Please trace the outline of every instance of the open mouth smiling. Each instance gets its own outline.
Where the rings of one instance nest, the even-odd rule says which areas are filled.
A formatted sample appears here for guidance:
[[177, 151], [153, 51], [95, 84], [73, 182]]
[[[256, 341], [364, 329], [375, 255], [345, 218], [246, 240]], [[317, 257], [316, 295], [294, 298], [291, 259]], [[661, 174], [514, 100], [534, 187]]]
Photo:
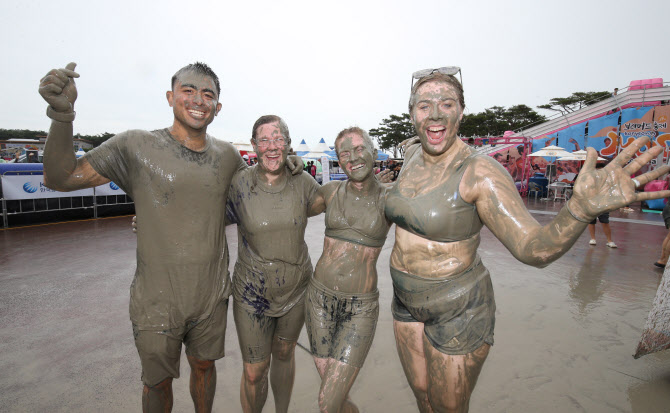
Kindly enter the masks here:
[[189, 109], [188, 112], [192, 117], [199, 118], [204, 118], [205, 116], [205, 112], [197, 110], [191, 109]]
[[442, 125], [438, 126], [431, 126], [427, 128], [426, 129], [426, 134], [429, 142], [432, 143], [437, 143], [441, 141], [444, 137], [446, 131], [446, 127]]

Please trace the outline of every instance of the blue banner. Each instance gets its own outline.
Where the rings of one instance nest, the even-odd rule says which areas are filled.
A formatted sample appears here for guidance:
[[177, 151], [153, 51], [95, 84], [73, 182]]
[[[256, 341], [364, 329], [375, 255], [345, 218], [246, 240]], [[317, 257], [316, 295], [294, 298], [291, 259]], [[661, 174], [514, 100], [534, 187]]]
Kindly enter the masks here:
[[618, 126], [620, 113], [618, 112], [613, 114], [607, 115], [599, 118], [593, 119], [588, 122], [588, 130], [587, 147], [593, 147], [599, 154], [602, 157], [611, 159], [618, 151]]
[[557, 146], [564, 148], [565, 151], [570, 152], [581, 150], [585, 148], [585, 137], [586, 121], [567, 128], [558, 132], [558, 142]]

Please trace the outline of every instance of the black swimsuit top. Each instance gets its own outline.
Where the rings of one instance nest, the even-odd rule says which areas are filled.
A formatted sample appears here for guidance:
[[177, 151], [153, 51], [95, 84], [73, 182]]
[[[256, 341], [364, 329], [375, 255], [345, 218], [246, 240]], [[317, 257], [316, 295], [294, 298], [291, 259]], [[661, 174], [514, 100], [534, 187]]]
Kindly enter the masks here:
[[440, 186], [430, 192], [410, 198], [403, 196], [395, 185], [388, 195], [385, 210], [386, 216], [397, 225], [406, 230], [427, 239], [440, 242], [451, 242], [465, 240], [478, 233], [483, 225], [480, 219], [475, 205], [464, 201], [460, 196], [458, 189], [463, 175], [468, 166], [478, 154], [474, 153], [461, 163], [450, 177]]
[[326, 211], [325, 218], [325, 222], [326, 226], [325, 235], [329, 237], [371, 247], [380, 247], [384, 245], [390, 226], [384, 215], [385, 193], [382, 189], [376, 196], [372, 196], [368, 206], [364, 208], [359, 208], [353, 216], [345, 216], [344, 200], [347, 190], [347, 181], [340, 181], [332, 200]]

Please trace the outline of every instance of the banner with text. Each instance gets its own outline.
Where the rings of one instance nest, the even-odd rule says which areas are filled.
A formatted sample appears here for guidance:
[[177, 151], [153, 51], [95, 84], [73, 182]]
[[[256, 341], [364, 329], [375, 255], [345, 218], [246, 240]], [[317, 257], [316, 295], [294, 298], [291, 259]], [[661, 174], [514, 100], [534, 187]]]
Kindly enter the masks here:
[[619, 112], [588, 121], [588, 132], [587, 147], [591, 147], [595, 149], [602, 158], [611, 159], [618, 153], [618, 127], [620, 113]]
[[662, 146], [665, 150], [663, 155], [666, 161], [666, 163], [670, 152], [670, 124], [668, 121], [670, 118], [670, 106], [667, 105], [663, 106], [656, 106], [654, 114], [654, 128], [656, 137], [655, 144]]
[[[46, 187], [44, 184], [43, 175], [2, 175], [2, 184], [3, 198], [9, 200], [36, 199], [86, 196], [94, 196], [94, 188], [90, 188], [68, 192], [59, 192]], [[96, 195], [122, 195], [126, 193], [111, 181], [110, 183], [96, 187], [95, 192]]]
[[[623, 110], [621, 116], [621, 126], [620, 130], [621, 144], [621, 148], [625, 148], [629, 145], [636, 139], [643, 136], [647, 136], [651, 140], [655, 135], [653, 125], [653, 116], [654, 112], [653, 107], [644, 107], [642, 108], [631, 108]], [[642, 153], [647, 148], [642, 148], [641, 151]]]

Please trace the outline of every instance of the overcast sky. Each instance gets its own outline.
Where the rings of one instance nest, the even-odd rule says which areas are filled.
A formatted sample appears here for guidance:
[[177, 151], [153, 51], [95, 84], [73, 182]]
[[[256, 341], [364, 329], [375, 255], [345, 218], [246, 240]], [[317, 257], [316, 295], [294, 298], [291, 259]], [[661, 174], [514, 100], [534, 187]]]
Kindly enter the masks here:
[[222, 111], [207, 130], [217, 138], [232, 141], [249, 141], [252, 123], [263, 114], [277, 114], [287, 121], [295, 145], [304, 138], [311, 146], [323, 138], [331, 145], [339, 130], [355, 124], [365, 129], [377, 127], [383, 118], [406, 111], [412, 71], [455, 64], [462, 68], [466, 104], [471, 114], [489, 107], [525, 104], [533, 107], [578, 91], [598, 91], [626, 87], [631, 80], [658, 77], [670, 82], [670, 53], [668, 49], [670, 0], [617, 1], [447, 1], [205, 1], [28, 1], [0, 0], [2, 18], [0, 47], [4, 62], [0, 69], [5, 91], [0, 108], [0, 128], [48, 130], [50, 122], [45, 115], [46, 105], [37, 92], [39, 79], [51, 69], [75, 60], [79, 74], [75, 133], [94, 134], [132, 129], [155, 129], [171, 125], [173, 117], [165, 97], [171, 77], [178, 68], [195, 61], [207, 62], [220, 77]]

